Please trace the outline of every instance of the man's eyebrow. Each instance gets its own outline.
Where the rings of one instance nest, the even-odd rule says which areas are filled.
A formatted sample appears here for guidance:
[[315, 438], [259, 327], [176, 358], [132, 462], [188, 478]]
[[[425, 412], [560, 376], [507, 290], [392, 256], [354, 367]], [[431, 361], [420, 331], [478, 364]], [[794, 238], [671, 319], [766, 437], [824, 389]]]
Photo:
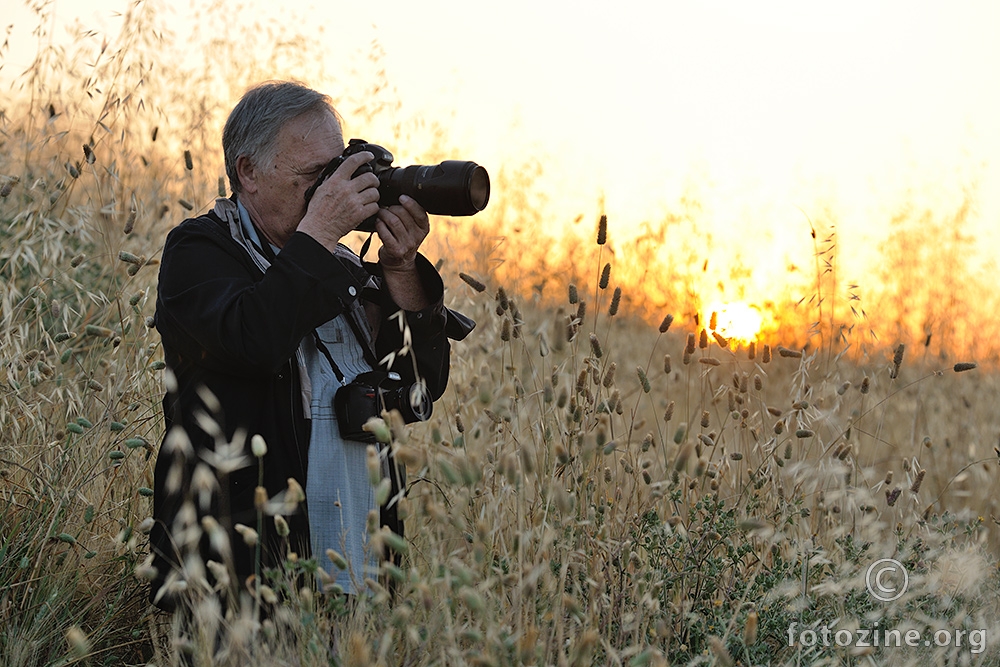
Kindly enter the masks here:
[[326, 166], [327, 162], [322, 162], [318, 163], [315, 163], [309, 166], [298, 169], [298, 173], [307, 174], [320, 171]]

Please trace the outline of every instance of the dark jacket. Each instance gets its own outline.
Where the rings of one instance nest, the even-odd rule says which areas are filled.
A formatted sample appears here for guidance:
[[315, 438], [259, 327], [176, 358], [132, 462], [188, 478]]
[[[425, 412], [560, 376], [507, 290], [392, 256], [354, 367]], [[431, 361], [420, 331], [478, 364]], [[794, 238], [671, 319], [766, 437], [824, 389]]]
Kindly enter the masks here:
[[[286, 489], [291, 477], [305, 489], [311, 423], [304, 415], [299, 369], [295, 355], [300, 342], [318, 326], [344, 313], [373, 334], [368, 351], [372, 365], [404, 346], [398, 321], [389, 319], [400, 310], [382, 286], [377, 265], [356, 263], [334, 255], [307, 234], [295, 233], [263, 273], [245, 248], [232, 236], [229, 224], [213, 212], [184, 222], [168, 234], [161, 261], [155, 319], [168, 369], [167, 392], [163, 402], [166, 438], [157, 459], [154, 476], [154, 525], [149, 538], [157, 574], [150, 595], [155, 601], [161, 585], [188, 553], [197, 550], [201, 558], [227, 563], [226, 556], [212, 548], [205, 534], [197, 546], [180, 544], [187, 533], [177, 518], [184, 501], [193, 497], [190, 479], [197, 463], [225, 449], [218, 446], [233, 441], [246, 443], [244, 465], [228, 472], [215, 466], [219, 489], [208, 508], [195, 503], [199, 525], [203, 515], [212, 514], [228, 534], [237, 583], [254, 573], [255, 554], [232, 528], [237, 523], [258, 528], [254, 497], [259, 474], [270, 498]], [[445, 391], [449, 372], [449, 335], [463, 339], [475, 323], [443, 306], [443, 281], [425, 257], [418, 256], [418, 272], [434, 304], [422, 311], [405, 313], [418, 371], [435, 400]], [[304, 504], [297, 513], [285, 517], [291, 529], [287, 544], [280, 543], [271, 516], [265, 517], [261, 536], [263, 568], [279, 564], [287, 550], [309, 557], [309, 526]], [[250, 454], [250, 438], [259, 434], [269, 446], [261, 466]], [[398, 359], [392, 367], [406, 380], [414, 381], [413, 360], [408, 356]], [[182, 428], [192, 447], [186, 448], [171, 432]], [[170, 609], [175, 602], [165, 594], [156, 603]]]

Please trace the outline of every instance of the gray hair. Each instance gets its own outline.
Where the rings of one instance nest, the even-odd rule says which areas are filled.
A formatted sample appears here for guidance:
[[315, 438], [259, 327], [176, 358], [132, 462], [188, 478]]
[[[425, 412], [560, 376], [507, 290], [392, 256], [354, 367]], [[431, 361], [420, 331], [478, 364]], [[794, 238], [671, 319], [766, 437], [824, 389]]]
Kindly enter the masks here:
[[315, 91], [297, 82], [289, 81], [268, 81], [254, 86], [247, 91], [229, 115], [223, 130], [222, 140], [226, 172], [232, 192], [239, 193], [241, 188], [237, 171], [237, 159], [246, 155], [255, 165], [263, 164], [273, 157], [277, 136], [281, 128], [288, 122], [306, 113], [315, 112], [331, 112], [340, 123], [340, 118], [327, 95]]

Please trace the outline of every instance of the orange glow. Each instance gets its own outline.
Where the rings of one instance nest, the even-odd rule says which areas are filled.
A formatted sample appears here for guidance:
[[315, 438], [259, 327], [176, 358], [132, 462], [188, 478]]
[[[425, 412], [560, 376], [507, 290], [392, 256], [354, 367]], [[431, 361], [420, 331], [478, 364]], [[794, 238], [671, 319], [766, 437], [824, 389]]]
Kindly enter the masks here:
[[[83, 0], [62, 5], [13, 3], [4, 19], [13, 26], [0, 52], [0, 88], [21, 92], [39, 47], [52, 43], [47, 62], [69, 64], [79, 73], [121, 48], [143, 50], [133, 28], [118, 32], [131, 13], [181, 39], [163, 42], [163, 50], [186, 58], [139, 53], [142, 62], [165, 62], [131, 95], [180, 101], [178, 94], [161, 95], [170, 73], [207, 96], [202, 104], [179, 103], [179, 114], [152, 108], [140, 119], [160, 129], [157, 147], [177, 156], [196, 136], [205, 146], [187, 187], [202, 183], [197, 205], [209, 205], [220, 169], [219, 136], [226, 111], [248, 84], [267, 78], [295, 78], [330, 94], [345, 120], [345, 138], [360, 136], [391, 149], [399, 166], [448, 159], [475, 160], [489, 171], [494, 184], [489, 208], [472, 221], [436, 222], [430, 243], [459, 270], [521, 283], [527, 291], [554, 293], [552, 274], [583, 265], [578, 254], [593, 243], [592, 221], [603, 212], [609, 219], [608, 243], [597, 267], [610, 260], [628, 307], [656, 323], [669, 311], [687, 328], [697, 311], [706, 325], [715, 309], [719, 334], [738, 341], [817, 336], [817, 340], [849, 340], [857, 349], [871, 341], [931, 340], [932, 354], [968, 354], [978, 341], [1000, 341], [993, 248], [1000, 244], [1000, 88], [983, 84], [1000, 76], [1000, 40], [995, 39], [1000, 3], [978, 0], [914, 9], [903, 0], [828, 6], [774, 0], [717, 7], [693, 3], [576, 3], [570, 13], [562, 5], [513, 0], [468, 8], [450, 0], [298, 6], [249, 0], [239, 16], [227, 15], [221, 3], [182, 3], [164, 12], [160, 1]], [[186, 125], [195, 109], [207, 109], [191, 134]], [[224, 20], [230, 40], [219, 40], [214, 27]], [[60, 113], [53, 127], [70, 119]]]
[[747, 344], [755, 340], [761, 332], [764, 322], [764, 316], [758, 308], [742, 302], [712, 304], [705, 308], [702, 316], [702, 321], [711, 325], [714, 319], [715, 325], [711, 330], [730, 340], [739, 344]]

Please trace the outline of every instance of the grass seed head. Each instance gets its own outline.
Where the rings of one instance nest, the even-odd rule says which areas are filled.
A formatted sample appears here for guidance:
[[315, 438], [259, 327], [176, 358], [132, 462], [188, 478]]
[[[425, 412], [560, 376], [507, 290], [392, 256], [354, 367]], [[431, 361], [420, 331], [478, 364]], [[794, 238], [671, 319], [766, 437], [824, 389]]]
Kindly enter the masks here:
[[616, 287], [613, 293], [612, 299], [608, 309], [609, 316], [613, 317], [617, 315], [620, 305], [622, 293], [621, 287]]
[[254, 434], [251, 440], [251, 452], [255, 458], [261, 459], [267, 454], [268, 448], [265, 439], [259, 434]]
[[535, 470], [535, 452], [533, 447], [528, 443], [523, 443], [520, 448], [520, 457], [522, 466], [525, 474], [532, 475]]
[[504, 288], [500, 286], [497, 291], [496, 298], [499, 308], [499, 312], [503, 312], [507, 311], [510, 307], [510, 301], [506, 292]]
[[610, 388], [614, 384], [616, 368], [617, 366], [615, 362], [610, 362], [604, 376], [602, 384], [606, 388]]
[[377, 485], [382, 478], [381, 467], [377, 450], [374, 445], [368, 445], [366, 449], [366, 465], [368, 474], [369, 482], [373, 487]]
[[228, 559], [231, 555], [231, 549], [228, 535], [226, 531], [213, 516], [207, 515], [202, 517], [201, 522], [201, 527], [208, 536], [210, 545], [213, 551], [223, 557]]
[[693, 446], [689, 443], [685, 443], [678, 451], [677, 455], [675, 458], [673, 467], [675, 471], [682, 471], [686, 470], [689, 461], [694, 452]]
[[85, 328], [85, 335], [97, 337], [110, 338], [114, 336], [115, 332], [108, 328], [100, 326], [87, 324]]
[[375, 498], [376, 504], [380, 507], [384, 507], [388, 501], [391, 491], [391, 480], [387, 477], [381, 479], [375, 490]]
[[274, 590], [269, 586], [265, 585], [261, 585], [259, 590], [262, 599], [269, 605], [276, 605], [278, 602], [278, 597]]
[[341, 570], [346, 570], [348, 566], [346, 559], [338, 552], [333, 549], [327, 549], [325, 553], [328, 559], [332, 562], [334, 566]]
[[651, 389], [650, 382], [645, 371], [642, 367], [637, 366], [636, 370], [641, 385], [644, 393], [650, 393]]
[[595, 333], [590, 333], [589, 338], [591, 346], [592, 353], [594, 358], [599, 359], [603, 356], [603, 350], [600, 341]]
[[254, 501], [255, 509], [259, 512], [264, 512], [267, 506], [269, 500], [266, 488], [262, 486], [255, 487]]
[[379, 417], [370, 417], [361, 428], [365, 431], [372, 433], [378, 442], [385, 443], [391, 442], [392, 436], [391, 429], [386, 421]]
[[66, 640], [73, 655], [77, 658], [82, 659], [90, 653], [91, 649], [91, 645], [88, 636], [77, 626], [73, 624], [66, 632]]
[[256, 530], [243, 524], [238, 523], [234, 525], [234, 530], [241, 536], [246, 546], [253, 547], [259, 542], [259, 535]]
[[895, 349], [893, 359], [893, 365], [898, 369], [902, 362], [904, 356], [905, 348], [904, 344], [900, 343]]
[[468, 274], [464, 273], [460, 273], [459, 276], [463, 281], [471, 287], [477, 292], [481, 293], [486, 290], [486, 286], [480, 281]]
[[286, 503], [291, 505], [290, 510], [286, 513], [293, 513], [298, 504], [299, 504], [305, 501], [305, 493], [299, 482], [294, 478], [287, 478]]
[[758, 630], [758, 625], [759, 621], [757, 612], [755, 610], [751, 610], [748, 614], [745, 623], [743, 636], [744, 644], [747, 646], [751, 646], [756, 642]]
[[120, 260], [126, 263], [132, 264], [139, 265], [145, 264], [147, 258], [138, 256], [134, 254], [124, 250], [120, 251], [118, 256]]

